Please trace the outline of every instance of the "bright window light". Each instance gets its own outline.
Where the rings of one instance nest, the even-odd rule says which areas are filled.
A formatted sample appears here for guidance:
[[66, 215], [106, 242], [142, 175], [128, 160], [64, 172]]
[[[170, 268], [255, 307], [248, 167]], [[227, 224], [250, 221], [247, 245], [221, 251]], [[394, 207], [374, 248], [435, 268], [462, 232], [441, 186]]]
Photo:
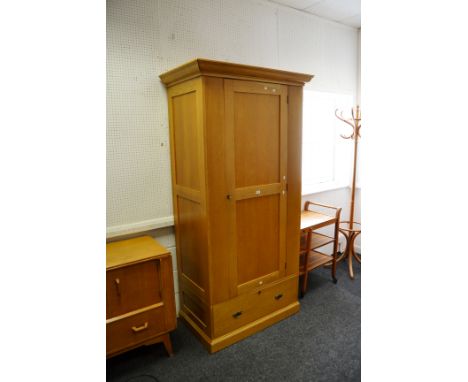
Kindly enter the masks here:
[[351, 127], [340, 121], [335, 116], [335, 110], [343, 111], [345, 117], [349, 117], [353, 103], [353, 95], [345, 94], [319, 92], [305, 89], [303, 101], [302, 172], [302, 195], [348, 186], [350, 182], [352, 162], [352, 141], [341, 138], [340, 134], [349, 135]]

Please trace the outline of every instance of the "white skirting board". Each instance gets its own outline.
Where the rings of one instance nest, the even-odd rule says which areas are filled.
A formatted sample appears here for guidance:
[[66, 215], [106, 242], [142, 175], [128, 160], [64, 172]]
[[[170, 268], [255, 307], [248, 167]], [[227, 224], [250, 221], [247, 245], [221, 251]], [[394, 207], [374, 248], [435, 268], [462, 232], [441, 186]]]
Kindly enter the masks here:
[[107, 239], [119, 236], [141, 232], [147, 231], [160, 228], [172, 226], [174, 225], [174, 216], [168, 216], [166, 217], [158, 218], [127, 224], [117, 226], [107, 227], [106, 235]]

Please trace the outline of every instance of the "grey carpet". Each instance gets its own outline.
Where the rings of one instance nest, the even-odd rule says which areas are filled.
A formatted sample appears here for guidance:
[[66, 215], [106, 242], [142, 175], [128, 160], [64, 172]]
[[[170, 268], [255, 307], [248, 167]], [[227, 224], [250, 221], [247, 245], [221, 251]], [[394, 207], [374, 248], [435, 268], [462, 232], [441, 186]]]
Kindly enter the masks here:
[[361, 373], [360, 351], [361, 353], [360, 304], [360, 266], [355, 266], [355, 281], [350, 280], [347, 274], [346, 266], [343, 261], [338, 267], [338, 284], [332, 284], [329, 269], [319, 269], [309, 274], [309, 291], [301, 301], [301, 309], [299, 313], [215, 354], [209, 355], [203, 347], [181, 321], [176, 330], [171, 334], [175, 355], [172, 359], [167, 357], [162, 344], [139, 348], [116, 357], [107, 360], [107, 380], [116, 382], [219, 381], [296, 381], [332, 382], [360, 381]]

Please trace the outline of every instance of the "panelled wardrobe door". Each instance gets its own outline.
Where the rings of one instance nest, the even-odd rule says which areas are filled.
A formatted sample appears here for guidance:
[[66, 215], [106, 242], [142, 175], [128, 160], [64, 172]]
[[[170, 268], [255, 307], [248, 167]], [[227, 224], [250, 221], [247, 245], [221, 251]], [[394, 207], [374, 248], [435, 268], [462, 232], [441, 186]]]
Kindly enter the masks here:
[[286, 229], [287, 197], [286, 193], [287, 171], [287, 87], [279, 84], [224, 79], [225, 103], [226, 155], [226, 174], [229, 192], [227, 196], [229, 213], [229, 245], [231, 277], [231, 295], [238, 295], [283, 277], [285, 272], [286, 254]]

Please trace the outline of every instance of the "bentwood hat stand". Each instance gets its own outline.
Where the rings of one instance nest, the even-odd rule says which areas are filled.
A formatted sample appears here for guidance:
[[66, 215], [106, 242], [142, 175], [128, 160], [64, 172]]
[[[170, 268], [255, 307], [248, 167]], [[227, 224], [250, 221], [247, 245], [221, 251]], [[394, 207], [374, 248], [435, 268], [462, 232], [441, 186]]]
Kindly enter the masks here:
[[348, 259], [348, 270], [350, 278], [354, 280], [353, 263], [353, 257], [357, 262], [361, 263], [361, 257], [355, 252], [354, 248], [355, 240], [361, 233], [361, 224], [354, 221], [355, 187], [356, 189], [356, 169], [357, 159], [358, 139], [360, 138], [361, 118], [361, 112], [358, 104], [355, 114], [354, 109], [351, 110], [352, 118], [348, 119], [343, 118], [342, 111], [339, 116], [336, 109], [335, 113], [336, 117], [352, 127], [353, 131], [351, 135], [347, 136], [341, 135], [342, 138], [354, 140], [354, 148], [353, 171], [350, 208], [350, 216], [349, 221], [345, 221], [341, 222], [339, 231], [343, 234], [346, 239], [346, 247], [341, 256], [337, 260], [338, 262], [344, 259]]

